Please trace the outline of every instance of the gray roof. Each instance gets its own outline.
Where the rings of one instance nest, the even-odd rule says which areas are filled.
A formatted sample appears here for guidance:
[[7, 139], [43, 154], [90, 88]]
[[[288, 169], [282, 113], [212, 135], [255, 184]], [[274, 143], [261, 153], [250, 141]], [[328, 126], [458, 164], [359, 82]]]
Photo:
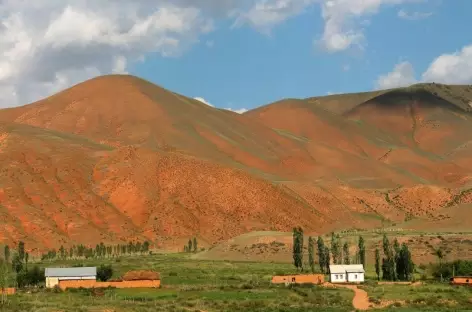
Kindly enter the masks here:
[[96, 276], [96, 267], [75, 267], [73, 268], [46, 268], [45, 271], [45, 276], [48, 277], [75, 277], [92, 276]]
[[329, 266], [331, 275], [332, 274], [353, 273], [364, 273], [364, 269], [362, 264], [355, 264], [351, 265], [331, 265]]

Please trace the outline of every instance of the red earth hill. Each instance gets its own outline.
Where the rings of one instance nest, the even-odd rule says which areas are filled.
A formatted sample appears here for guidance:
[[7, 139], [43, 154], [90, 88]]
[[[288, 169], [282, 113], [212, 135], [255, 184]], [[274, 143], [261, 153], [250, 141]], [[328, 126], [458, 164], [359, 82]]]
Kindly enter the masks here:
[[[77, 243], [122, 242], [132, 239], [149, 239], [160, 245], [179, 244], [196, 235], [203, 244], [213, 243], [253, 230], [289, 230], [294, 226], [303, 226], [307, 231], [319, 233], [334, 229], [368, 228], [415, 219], [436, 222], [464, 214], [448, 215], [448, 208], [469, 202], [468, 191], [470, 169], [466, 164], [469, 159], [470, 116], [467, 102], [471, 97], [467, 86], [421, 85], [411, 88], [298, 100], [285, 100], [250, 111], [242, 115], [212, 107], [131, 76], [112, 75], [92, 79], [38, 102], [20, 107], [0, 110], [0, 129], [2, 172], [0, 179], [0, 215], [6, 219], [6, 227], [0, 229], [0, 242], [11, 244], [20, 240], [41, 249]], [[424, 126], [438, 122], [438, 127]]]

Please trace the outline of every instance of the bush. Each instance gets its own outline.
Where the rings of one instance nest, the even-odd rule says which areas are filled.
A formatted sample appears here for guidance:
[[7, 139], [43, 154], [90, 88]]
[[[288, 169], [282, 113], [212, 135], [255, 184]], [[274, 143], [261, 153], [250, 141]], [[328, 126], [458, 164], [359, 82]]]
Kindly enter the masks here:
[[437, 265], [433, 266], [432, 274], [436, 279], [440, 279], [441, 275], [446, 280], [452, 277], [453, 273], [457, 276], [468, 276], [472, 275], [472, 261], [462, 260], [457, 260], [457, 261], [441, 264], [443, 265]]
[[97, 270], [97, 277], [100, 281], [104, 282], [109, 280], [112, 276], [113, 274], [113, 270], [111, 265], [104, 265], [102, 264]]
[[45, 281], [44, 270], [45, 269], [41, 269], [37, 266], [35, 266], [30, 270], [23, 270], [17, 273], [16, 277], [16, 281], [19, 288], [22, 288], [28, 286], [36, 286]]

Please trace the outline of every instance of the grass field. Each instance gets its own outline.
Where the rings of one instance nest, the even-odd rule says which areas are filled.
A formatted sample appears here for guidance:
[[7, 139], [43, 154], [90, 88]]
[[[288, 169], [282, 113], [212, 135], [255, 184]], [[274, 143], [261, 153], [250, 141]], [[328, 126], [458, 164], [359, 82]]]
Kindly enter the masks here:
[[[9, 297], [8, 305], [0, 306], [0, 311], [33, 311], [37, 312], [62, 311], [119, 312], [124, 311], [278, 311], [352, 311], [353, 292], [349, 289], [327, 288], [320, 286], [305, 287], [301, 286], [288, 287], [271, 285], [270, 281], [272, 274], [293, 273], [293, 268], [290, 264], [193, 260], [186, 254], [159, 254], [116, 259], [73, 260], [36, 263], [42, 267], [69, 266], [79, 263], [88, 266], [95, 266], [105, 263], [113, 264], [115, 278], [129, 270], [140, 269], [151, 269], [161, 272], [162, 289], [106, 289], [100, 296], [90, 290], [72, 290], [57, 293], [51, 290], [35, 289], [20, 292], [16, 295]], [[382, 306], [383, 303], [402, 305], [394, 308], [386, 307], [382, 310], [409, 311], [462, 311], [472, 311], [472, 288], [453, 288], [448, 285], [428, 284], [415, 287], [399, 285], [377, 285], [372, 281], [361, 287], [366, 290], [374, 305]]]

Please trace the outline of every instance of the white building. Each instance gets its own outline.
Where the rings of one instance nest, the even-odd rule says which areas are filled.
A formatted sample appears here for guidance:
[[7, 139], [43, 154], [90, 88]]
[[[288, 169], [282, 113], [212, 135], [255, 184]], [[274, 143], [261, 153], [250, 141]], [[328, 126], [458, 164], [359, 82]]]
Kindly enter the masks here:
[[58, 281], [67, 280], [96, 280], [97, 271], [95, 267], [77, 267], [73, 268], [46, 268], [45, 270], [46, 288], [53, 288], [60, 283]]
[[331, 283], [360, 283], [364, 282], [364, 278], [365, 272], [362, 264], [354, 264], [350, 265], [329, 265], [330, 271], [330, 279]]

